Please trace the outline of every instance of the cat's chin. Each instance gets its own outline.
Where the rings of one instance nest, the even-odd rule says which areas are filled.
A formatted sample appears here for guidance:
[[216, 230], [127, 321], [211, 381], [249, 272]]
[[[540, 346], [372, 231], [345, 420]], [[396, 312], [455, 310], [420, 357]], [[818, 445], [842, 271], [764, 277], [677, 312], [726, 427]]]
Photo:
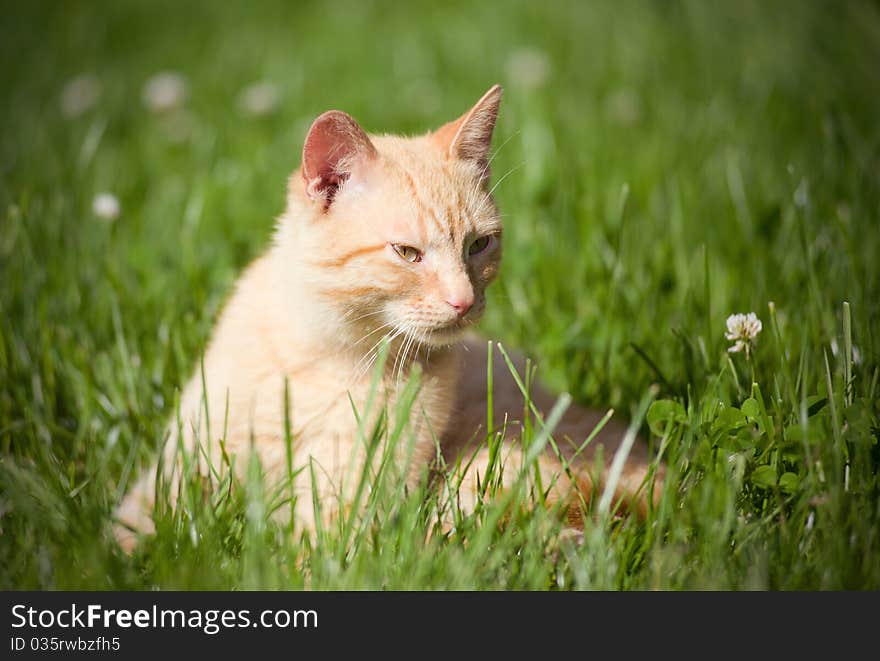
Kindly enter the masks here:
[[426, 346], [439, 347], [449, 346], [461, 340], [465, 333], [465, 326], [458, 323], [430, 329], [425, 332], [421, 338], [421, 343]]

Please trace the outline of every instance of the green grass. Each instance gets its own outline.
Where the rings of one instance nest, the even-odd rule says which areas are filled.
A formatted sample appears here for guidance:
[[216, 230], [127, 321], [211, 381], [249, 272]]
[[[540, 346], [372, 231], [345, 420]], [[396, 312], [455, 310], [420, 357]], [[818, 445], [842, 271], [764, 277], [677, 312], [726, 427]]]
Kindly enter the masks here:
[[[21, 3], [5, 8], [0, 24], [0, 121], [0, 586], [7, 588], [277, 588], [880, 589], [880, 377], [880, 67], [880, 12], [876, 3], [579, 3], [385, 3], [179, 3]], [[347, 531], [327, 530], [310, 550], [271, 519], [255, 465], [246, 488], [210, 507], [194, 496], [177, 513], [160, 516], [158, 536], [132, 558], [116, 550], [109, 535], [110, 514], [127, 480], [156, 452], [180, 386], [193, 371], [219, 308], [240, 270], [265, 247], [310, 119], [327, 108], [345, 108], [370, 131], [420, 132], [458, 115], [495, 81], [507, 87], [497, 131], [496, 192], [506, 223], [503, 274], [491, 292], [483, 333], [534, 355], [544, 379], [582, 403], [634, 414], [653, 383], [660, 388], [641, 431], [663, 450], [671, 473], [661, 502], [644, 523], [598, 518], [586, 528], [583, 545], [554, 544], [551, 517], [514, 510], [506, 525], [493, 525], [502, 512], [490, 504], [446, 540], [431, 527], [436, 499], [400, 498], [393, 478], [369, 494], [368, 516]], [[186, 76], [190, 93], [183, 113], [159, 118], [140, 102], [143, 82], [164, 68]], [[104, 90], [95, 106], [75, 119], [62, 116], [58, 99], [66, 80], [93, 71]], [[726, 352], [725, 319], [750, 310], [765, 322], [750, 359]], [[276, 112], [258, 119], [239, 112], [238, 91], [258, 79], [277, 83], [282, 99]], [[511, 55], [527, 47], [543, 55], [549, 67], [545, 80], [527, 86], [511, 72]], [[123, 212], [114, 222], [101, 221], [90, 210], [96, 193], [107, 190], [119, 196]]]

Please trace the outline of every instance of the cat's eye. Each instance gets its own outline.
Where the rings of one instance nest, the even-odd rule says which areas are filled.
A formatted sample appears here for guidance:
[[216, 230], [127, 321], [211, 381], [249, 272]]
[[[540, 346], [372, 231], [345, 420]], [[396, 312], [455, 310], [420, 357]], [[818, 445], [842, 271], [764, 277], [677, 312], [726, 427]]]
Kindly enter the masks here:
[[415, 247], [398, 244], [392, 244], [393, 248], [401, 258], [408, 262], [413, 263], [421, 261], [422, 257], [422, 253]]
[[478, 254], [486, 250], [492, 242], [492, 235], [487, 235], [477, 239], [471, 243], [468, 249], [468, 255], [471, 256]]

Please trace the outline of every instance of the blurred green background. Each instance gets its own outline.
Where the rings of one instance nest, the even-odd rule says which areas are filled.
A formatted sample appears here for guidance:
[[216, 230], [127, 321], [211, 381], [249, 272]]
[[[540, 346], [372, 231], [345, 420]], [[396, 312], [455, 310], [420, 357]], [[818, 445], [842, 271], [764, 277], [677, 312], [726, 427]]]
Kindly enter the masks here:
[[[880, 9], [876, 2], [389, 2], [340, 0], [333, 2], [120, 2], [6, 3], [0, 19], [0, 331], [0, 451], [5, 457], [5, 586], [69, 584], [74, 579], [13, 556], [32, 545], [51, 558], [103, 531], [120, 482], [158, 444], [178, 386], [187, 378], [236, 274], [266, 246], [309, 122], [327, 108], [345, 109], [370, 132], [420, 133], [460, 115], [493, 83], [505, 85], [493, 169], [506, 229], [503, 275], [493, 289], [483, 331], [538, 357], [544, 377], [584, 402], [630, 411], [650, 383], [659, 382], [662, 396], [694, 404], [728, 366], [723, 322], [733, 312], [755, 311], [766, 323], [752, 364], [737, 363], [747, 390], [749, 368], [779, 403], [780, 417], [795, 416], [798, 399], [825, 392], [823, 348], [840, 379], [841, 302], [852, 303], [858, 393], [875, 402], [880, 312], [880, 125]], [[770, 350], [767, 310], [774, 301], [785, 346]], [[119, 200], [118, 215], [92, 208], [103, 191]], [[744, 396], [725, 380], [724, 391], [735, 403]], [[875, 541], [863, 548], [876, 567]]]

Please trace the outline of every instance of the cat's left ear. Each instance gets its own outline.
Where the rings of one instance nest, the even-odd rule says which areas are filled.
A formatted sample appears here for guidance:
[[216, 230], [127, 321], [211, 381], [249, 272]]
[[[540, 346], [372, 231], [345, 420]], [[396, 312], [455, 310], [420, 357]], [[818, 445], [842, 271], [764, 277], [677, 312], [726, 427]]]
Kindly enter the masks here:
[[492, 137], [502, 97], [502, 87], [496, 84], [486, 92], [483, 96], [470, 110], [455, 121], [445, 124], [431, 135], [432, 139], [449, 157], [474, 162], [479, 168], [483, 182], [489, 180], [489, 156]]

